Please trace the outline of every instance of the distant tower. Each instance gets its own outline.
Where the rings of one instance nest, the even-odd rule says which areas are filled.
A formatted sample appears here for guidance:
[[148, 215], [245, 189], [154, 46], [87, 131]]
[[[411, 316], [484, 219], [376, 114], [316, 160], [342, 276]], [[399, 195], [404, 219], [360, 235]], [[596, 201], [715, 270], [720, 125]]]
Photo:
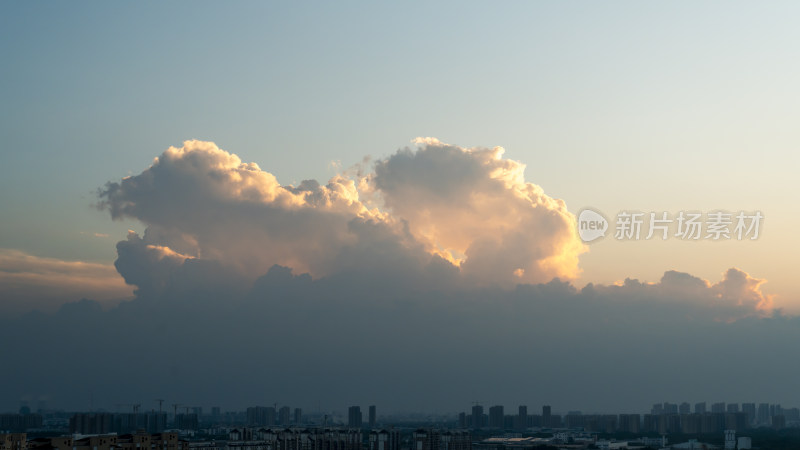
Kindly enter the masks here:
[[544, 405], [542, 408], [542, 425], [545, 427], [549, 427], [551, 422], [551, 406], [549, 405]]
[[473, 429], [478, 429], [483, 427], [483, 406], [476, 403], [472, 408], [472, 423], [471, 425]]
[[353, 428], [361, 428], [362, 424], [362, 416], [361, 411], [359, 406], [350, 406], [348, 412], [348, 427]]
[[518, 409], [518, 414], [516, 428], [520, 431], [527, 429], [527, 418], [528, 420], [527, 406], [520, 405]]
[[300, 408], [295, 408], [294, 411], [294, 422], [296, 425], [302, 423], [302, 409]]
[[504, 407], [501, 405], [496, 405], [489, 408], [489, 427], [498, 429], [502, 429], [504, 426]]
[[280, 425], [286, 427], [290, 426], [291, 416], [291, 410], [289, 406], [283, 406], [279, 411], [279, 417]]
[[369, 405], [369, 428], [372, 429], [376, 427], [376, 407], [375, 405], [371, 405], [370, 407]]

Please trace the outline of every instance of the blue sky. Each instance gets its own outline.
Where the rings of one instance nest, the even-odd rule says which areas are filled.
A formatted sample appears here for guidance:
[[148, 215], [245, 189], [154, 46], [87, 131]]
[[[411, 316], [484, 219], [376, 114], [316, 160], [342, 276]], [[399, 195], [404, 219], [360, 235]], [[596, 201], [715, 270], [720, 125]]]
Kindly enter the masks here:
[[732, 265], [770, 281], [766, 286], [791, 307], [800, 290], [794, 286], [793, 262], [800, 250], [793, 233], [800, 216], [793, 207], [798, 137], [800, 32], [796, 26], [799, 6], [791, 2], [730, 2], [610, 3], [544, 2], [489, 4], [478, 2], [375, 4], [347, 2], [310, 4], [243, 2], [224, 6], [214, 2], [136, 3], [5, 2], [0, 7], [1, 86], [0, 247], [61, 259], [109, 263], [116, 258], [114, 243], [142, 225], [132, 221], [115, 222], [92, 208], [97, 187], [143, 170], [166, 148], [192, 138], [209, 140], [274, 174], [285, 185], [313, 177], [323, 182], [335, 174], [332, 161], [347, 167], [366, 156], [385, 157], [420, 135], [463, 146], [504, 146], [508, 158], [527, 164], [526, 179], [566, 202], [572, 212], [589, 205], [611, 214], [624, 208], [651, 211], [697, 209], [762, 210], [767, 219], [762, 239], [754, 243], [599, 242], [582, 258], [583, 282], [612, 282], [630, 276], [654, 281], [667, 269], [684, 270], [712, 280]]

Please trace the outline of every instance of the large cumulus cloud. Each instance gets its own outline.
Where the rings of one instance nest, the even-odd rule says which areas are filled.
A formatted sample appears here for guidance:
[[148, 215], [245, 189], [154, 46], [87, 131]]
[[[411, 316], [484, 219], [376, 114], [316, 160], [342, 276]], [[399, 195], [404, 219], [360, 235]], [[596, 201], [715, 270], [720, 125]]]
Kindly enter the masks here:
[[[394, 278], [411, 270], [425, 272], [424, 268], [439, 267], [446, 275], [438, 282], [447, 284], [460, 276], [460, 283], [511, 286], [520, 282], [545, 282], [557, 276], [568, 280], [578, 274], [578, 255], [585, 250], [574, 232], [573, 219], [562, 201], [549, 198], [539, 187], [523, 180], [524, 165], [502, 158], [502, 149], [460, 148], [431, 139], [417, 140], [418, 150], [405, 149], [375, 164], [375, 171], [360, 175], [336, 175], [324, 186], [310, 179], [297, 186], [281, 186], [274, 175], [208, 142], [188, 141], [180, 148], [170, 147], [141, 173], [109, 184], [100, 192], [101, 204], [115, 218], [133, 218], [147, 225], [141, 253], [125, 251], [129, 243], [121, 242], [117, 266], [128, 281], [149, 293], [164, 285], [161, 267], [152, 273], [153, 280], [144, 279], [146, 263], [125, 260], [138, 257], [159, 263], [148, 266], [155, 268], [181, 254], [178, 265], [190, 260], [214, 261], [251, 281], [276, 264], [318, 277], [349, 271], [361, 271]], [[172, 252], [170, 257], [158, 257], [158, 253]]]
[[[417, 138], [413, 148], [405, 148], [374, 163], [373, 170], [346, 171], [323, 184], [308, 179], [297, 186], [281, 185], [274, 175], [208, 142], [186, 141], [181, 148], [170, 147], [141, 173], [109, 184], [100, 192], [101, 204], [115, 218], [130, 217], [148, 225], [143, 236], [133, 233], [117, 244], [116, 267], [127, 283], [136, 287], [139, 298], [181, 298], [192, 291], [192, 298], [214, 297], [239, 298], [251, 288], [252, 284], [275, 265], [317, 278], [331, 277], [380, 291], [409, 287], [461, 291], [482, 287], [510, 288], [518, 284], [547, 282], [555, 278], [568, 281], [579, 273], [578, 258], [586, 249], [577, 237], [573, 218], [562, 201], [547, 196], [541, 188], [524, 180], [524, 164], [503, 158], [503, 148], [462, 148], [431, 138]], [[751, 315], [768, 315], [773, 301], [759, 290], [764, 281], [732, 268], [716, 283], [671, 270], [656, 284], [627, 279], [622, 286], [587, 286], [587, 292], [634, 303], [653, 298], [694, 307], [694, 312], [708, 311], [719, 320], [732, 320]]]

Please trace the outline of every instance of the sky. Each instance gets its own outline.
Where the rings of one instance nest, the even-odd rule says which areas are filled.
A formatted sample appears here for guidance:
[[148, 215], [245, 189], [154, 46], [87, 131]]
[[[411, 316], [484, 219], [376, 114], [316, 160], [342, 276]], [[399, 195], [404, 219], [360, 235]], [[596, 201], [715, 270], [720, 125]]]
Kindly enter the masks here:
[[[336, 406], [377, 398], [391, 410], [465, 410], [475, 398], [507, 403], [547, 401], [567, 409], [638, 411], [657, 401], [795, 401], [783, 390], [799, 372], [786, 358], [799, 331], [800, 289], [795, 277], [800, 212], [793, 206], [798, 154], [800, 52], [796, 2], [641, 2], [563, 2], [322, 3], [299, 5], [282, 2], [65, 3], [7, 2], [0, 5], [0, 138], [0, 318], [6, 338], [30, 337], [0, 353], [29, 362], [0, 384], [0, 410], [16, 410], [21, 399], [41, 399], [64, 408], [84, 408], [88, 391], [107, 405], [136, 402], [120, 396], [118, 386], [141, 398], [179, 397], [236, 408], [277, 401]], [[613, 221], [619, 212], [743, 211], [763, 214], [758, 240], [618, 240], [612, 235], [584, 244], [576, 233], [575, 216], [588, 207]], [[316, 355], [331, 371], [324, 377], [307, 361], [280, 375], [264, 360]], [[52, 377], [45, 364], [61, 359], [68, 373], [116, 364], [120, 374]], [[749, 380], [758, 367], [784, 367], [775, 382]], [[625, 390], [599, 393], [623, 373], [640, 380]], [[426, 379], [405, 364], [416, 359], [439, 371]], [[697, 381], [665, 374], [689, 364]], [[747, 369], [721, 383], [719, 367], [727, 367]], [[229, 395], [211, 394], [228, 375]], [[198, 376], [200, 362], [225, 366]], [[134, 370], [134, 360], [146, 354], [154, 363]], [[365, 381], [376, 364], [383, 382]], [[505, 382], [507, 365], [518, 366], [517, 374]], [[252, 332], [243, 331], [237, 320], [251, 321]], [[281, 347], [281, 331], [296, 340]], [[659, 380], [663, 390], [655, 390], [645, 380]], [[374, 366], [360, 358], [375, 353]]]

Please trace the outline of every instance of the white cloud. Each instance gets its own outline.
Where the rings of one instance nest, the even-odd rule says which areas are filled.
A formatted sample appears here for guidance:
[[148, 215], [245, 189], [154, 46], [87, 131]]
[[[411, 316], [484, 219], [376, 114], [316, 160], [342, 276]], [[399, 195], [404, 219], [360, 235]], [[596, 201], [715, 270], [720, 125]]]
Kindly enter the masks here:
[[539, 186], [524, 181], [524, 164], [503, 158], [504, 151], [501, 147], [487, 148], [464, 148], [443, 143], [434, 138], [418, 138], [415, 142], [420, 146], [418, 150], [404, 149], [377, 163], [371, 181], [380, 193], [388, 211], [397, 219], [407, 221], [412, 234], [432, 251], [457, 264], [468, 278], [484, 284], [515, 284], [521, 282], [545, 282], [555, 277], [571, 280], [579, 274], [578, 256], [587, 250], [576, 234], [573, 215], [568, 212], [564, 202], [547, 196]]

